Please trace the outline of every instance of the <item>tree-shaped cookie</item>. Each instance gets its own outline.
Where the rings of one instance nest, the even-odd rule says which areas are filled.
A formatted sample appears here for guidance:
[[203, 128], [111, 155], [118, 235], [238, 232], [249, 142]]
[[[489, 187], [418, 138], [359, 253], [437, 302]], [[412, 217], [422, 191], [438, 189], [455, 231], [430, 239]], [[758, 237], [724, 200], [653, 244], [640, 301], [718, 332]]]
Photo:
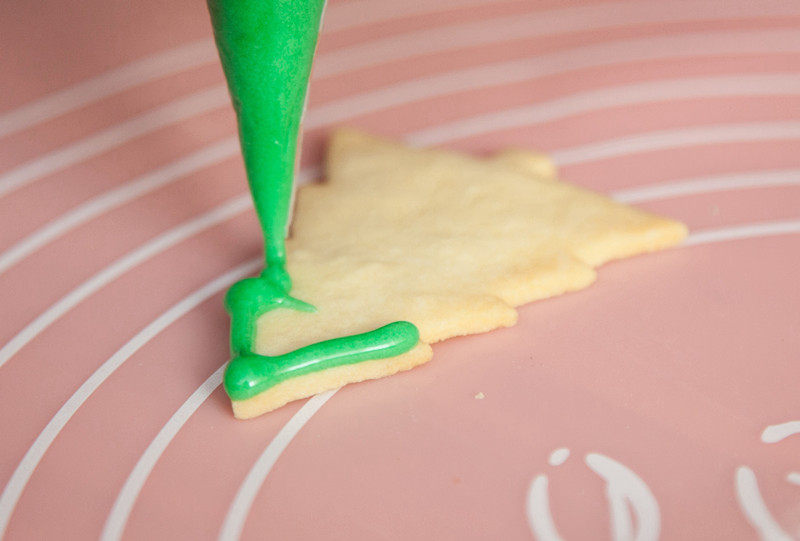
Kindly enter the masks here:
[[[327, 164], [327, 182], [300, 188], [290, 240], [287, 244], [289, 274], [293, 277], [292, 295], [316, 306], [315, 313], [279, 308], [265, 313], [257, 320], [253, 350], [259, 356], [237, 365], [234, 359], [225, 377], [237, 418], [253, 417], [294, 400], [349, 383], [389, 375], [428, 361], [433, 354], [429, 344], [455, 336], [484, 332], [516, 323], [515, 306], [587, 287], [597, 277], [594, 268], [608, 261], [675, 245], [687, 235], [685, 225], [641, 211], [555, 179], [553, 165], [545, 157], [521, 151], [505, 152], [486, 160], [441, 150], [415, 149], [350, 130], [340, 130], [331, 139]], [[396, 333], [398, 356], [386, 349], [382, 358], [342, 358], [319, 364], [279, 356], [334, 338], [379, 332]], [[409, 350], [409, 335], [408, 321], [418, 330], [419, 342]], [[250, 395], [234, 391], [247, 378]], [[298, 367], [286, 370], [282, 363]]]

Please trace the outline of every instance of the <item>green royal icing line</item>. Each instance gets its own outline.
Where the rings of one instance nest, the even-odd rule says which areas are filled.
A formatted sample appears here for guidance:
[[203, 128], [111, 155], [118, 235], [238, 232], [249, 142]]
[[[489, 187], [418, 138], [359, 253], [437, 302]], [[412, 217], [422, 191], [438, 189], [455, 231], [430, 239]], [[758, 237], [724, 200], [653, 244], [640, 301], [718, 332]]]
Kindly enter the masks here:
[[318, 371], [343, 365], [396, 356], [407, 351], [417, 345], [419, 337], [416, 327], [409, 322], [398, 321], [366, 333], [324, 341], [275, 357], [247, 354], [240, 355], [229, 365], [224, 377], [224, 386], [233, 400], [243, 400], [256, 395], [286, 380]]
[[338, 366], [399, 355], [413, 348], [419, 341], [418, 329], [409, 322], [396, 322], [367, 333], [320, 342], [283, 355], [268, 357], [252, 352], [258, 317], [270, 310], [282, 308], [313, 312], [314, 306], [290, 296], [291, 279], [286, 269], [285, 237], [291, 200], [299, 131], [313, 58], [325, 0], [208, 0], [215, 39], [238, 120], [240, 141], [250, 189], [264, 239], [265, 269], [259, 277], [245, 279], [233, 285], [226, 295], [226, 307], [231, 316], [231, 349], [233, 358], [227, 368], [224, 380], [225, 389], [233, 400], [247, 399], [287, 379]]

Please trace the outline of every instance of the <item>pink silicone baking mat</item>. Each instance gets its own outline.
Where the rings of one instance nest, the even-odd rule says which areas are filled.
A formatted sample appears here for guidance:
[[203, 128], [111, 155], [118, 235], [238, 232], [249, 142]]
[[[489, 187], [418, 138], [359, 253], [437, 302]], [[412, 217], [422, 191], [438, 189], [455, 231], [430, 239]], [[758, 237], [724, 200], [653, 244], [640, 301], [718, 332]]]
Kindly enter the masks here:
[[657, 539], [792, 539], [800, 536], [800, 2], [793, 0], [586, 1], [582, 0], [332, 0], [327, 7], [310, 96], [301, 169], [302, 182], [314, 180], [330, 127], [344, 123], [411, 142], [486, 154], [510, 146], [544, 150], [553, 156], [566, 180], [687, 223], [692, 233], [683, 247], [605, 265], [592, 288], [522, 307], [516, 327], [436, 344], [434, 361], [412, 371], [299, 401], [252, 421], [235, 421], [220, 383], [229, 323], [221, 302], [226, 287], [258, 266], [259, 231], [249, 202], [232, 113], [202, 1], [8, 0], [0, 2], [0, 529], [8, 540], [55, 539]]

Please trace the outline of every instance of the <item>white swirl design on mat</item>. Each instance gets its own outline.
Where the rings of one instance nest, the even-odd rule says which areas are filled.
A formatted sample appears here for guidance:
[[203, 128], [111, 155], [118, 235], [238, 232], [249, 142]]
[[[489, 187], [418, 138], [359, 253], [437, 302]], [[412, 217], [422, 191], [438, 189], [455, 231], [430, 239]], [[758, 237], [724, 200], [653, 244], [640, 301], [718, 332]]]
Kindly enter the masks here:
[[564, 463], [568, 459], [570, 455], [570, 449], [563, 447], [557, 449], [553, 451], [549, 457], [548, 462], [551, 466], [558, 466]]
[[238, 138], [227, 137], [159, 168], [148, 172], [86, 201], [47, 223], [0, 254], [0, 274], [43, 246], [71, 230], [128, 202], [178, 180], [189, 176], [205, 168], [222, 162], [236, 155], [239, 150]]
[[792, 435], [800, 434], [800, 421], [791, 421], [783, 423], [769, 426], [762, 431], [761, 440], [765, 443], [777, 443]]
[[39, 315], [0, 349], [0, 367], [13, 357], [16, 353], [48, 327], [81, 302], [141, 263], [193, 236], [213, 226], [224, 222], [251, 208], [250, 198], [247, 193], [232, 198], [208, 212], [172, 228], [116, 260], [83, 282]]
[[[764, 50], [765, 39], [771, 51], [797, 51], [796, 32], [773, 30], [767, 32], [740, 32], [698, 33], [612, 42], [605, 44], [569, 49], [553, 54], [521, 59], [413, 80], [340, 100], [309, 111], [305, 129], [352, 119], [356, 114], [352, 107], [366, 105], [369, 112], [388, 108], [397, 95], [415, 101], [417, 95], [428, 95], [434, 87], [439, 95], [447, 95], [465, 89], [523, 80], [538, 76], [572, 70], [585, 65], [611, 65], [652, 58], [663, 58], [665, 49], [672, 56], [693, 56], [700, 45], [707, 54], [734, 53], [743, 49], [753, 52]], [[220, 83], [168, 103], [17, 166], [0, 174], [0, 196], [90, 158], [154, 131], [227, 106], [229, 102], [227, 87]], [[347, 62], [324, 62], [321, 54], [315, 75], [329, 77], [367, 67], [357, 62], [349, 68]], [[452, 132], [463, 123], [459, 120], [454, 127], [447, 124], [424, 130], [411, 142], [422, 145], [438, 144], [442, 132]], [[360, 51], [371, 58], [375, 54], [373, 41], [355, 51], [347, 49], [340, 52], [355, 56]], [[523, 118], [532, 113], [524, 111], [511, 117], [516, 121], [532, 122]], [[324, 72], [327, 65], [335, 66], [330, 73]], [[495, 118], [496, 125], [503, 125], [503, 118]]]
[[306, 402], [271, 441], [251, 468], [237, 492], [228, 510], [221, 529], [219, 537], [219, 541], [233, 541], [239, 539], [251, 507], [267, 476], [278, 459], [297, 434], [316, 413], [339, 389], [333, 389], [314, 396]]
[[[334, 74], [337, 69], [368, 67], [377, 60], [396, 59], [398, 53], [409, 47], [419, 52], [445, 51], [474, 45], [476, 41], [487, 44], [505, 40], [615, 27], [623, 24], [680, 22], [719, 16], [716, 2], [693, 2], [692, 10], [680, 10], [668, 5], [645, 5], [635, 1], [621, 2], [599, 6], [577, 6], [547, 10], [535, 10], [529, 14], [496, 17], [479, 23], [462, 23], [418, 31], [370, 42], [366, 51], [361, 46], [351, 46], [338, 51], [321, 55], [327, 57], [322, 66]], [[0, 115], [0, 137], [4, 137], [88, 105], [107, 97], [158, 79], [217, 61], [217, 54], [212, 39], [191, 42], [128, 63], [47, 95]], [[463, 8], [485, 4], [485, 0], [438, 0], [434, 3], [422, 2], [370, 2], [362, 0], [332, 7], [326, 12], [324, 33], [335, 32], [366, 24], [389, 21], [399, 17], [429, 13], [452, 8]], [[757, 4], [728, 6], [728, 17], [797, 15], [797, 8], [784, 2], [763, 0]], [[375, 48], [385, 51], [383, 56], [377, 54]], [[424, 51], [415, 48], [424, 45]], [[314, 76], [330, 75], [324, 72]]]
[[[171, 307], [133, 337], [100, 366], [75, 392], [60, 408], [32, 444], [11, 476], [0, 497], [0, 538], [2, 538], [16, 504], [35, 469], [53, 442], [72, 417], [98, 387], [118, 368], [153, 338], [170, 325], [212, 296], [219, 293], [237, 281], [256, 271], [262, 265], [259, 257], [232, 269], [203, 286]], [[189, 417], [181, 418], [181, 413], [187, 409], [182, 406], [161, 432], [168, 431], [170, 423], [180, 422], [181, 427]], [[151, 454], [157, 452], [159, 457], [162, 451], [150, 451], [151, 447], [156, 447], [163, 436], [159, 433], [154, 442], [148, 448]], [[207, 385], [203, 384], [192, 397], [202, 396]], [[211, 390], [221, 384], [221, 370], [219, 380]], [[195, 408], [187, 410], [189, 415], [194, 412]], [[191, 397], [187, 403], [192, 403]]]
[[[647, 485], [639, 476], [623, 464], [599, 453], [588, 453], [584, 459], [588, 467], [606, 481], [606, 496], [608, 500], [610, 513], [612, 538], [616, 541], [648, 541], [658, 539], [660, 528], [660, 514], [657, 502]], [[527, 494], [526, 511], [529, 525], [534, 536], [541, 541], [558, 541], [562, 539], [557, 530], [550, 509], [548, 491], [548, 477], [544, 474], [539, 474], [532, 481]], [[562, 465], [569, 456], [569, 450], [565, 448], [558, 448], [550, 456], [549, 463], [554, 466]], [[631, 509], [636, 519], [636, 531], [631, 515]]]
[[223, 85], [217, 85], [185, 96], [88, 136], [74, 143], [62, 147], [24, 163], [0, 175], [0, 195], [4, 195], [51, 174], [56, 173], [122, 145], [144, 135], [217, 109], [227, 106], [230, 100], [227, 90]]
[[[636, 541], [657, 540], [660, 530], [660, 515], [657, 501], [644, 481], [632, 471], [622, 464], [606, 456], [591, 452], [586, 458], [586, 463], [593, 471], [606, 480], [607, 484], [606, 492], [612, 514], [612, 530], [614, 539], [619, 540], [635, 539]], [[634, 534], [628, 506], [633, 510], [639, 530]]]
[[549, 482], [548, 477], [544, 474], [538, 474], [531, 483], [528, 491], [526, 505], [526, 511], [529, 525], [535, 537], [541, 541], [561, 541], [562, 539], [555, 526], [549, 504], [548, 487]]
[[[184, 44], [122, 65], [68, 87], [53, 92], [43, 97], [0, 115], [0, 137], [7, 136], [84, 107], [105, 98], [159, 79], [218, 61], [218, 54], [212, 39], [204, 39]], [[406, 2], [401, 4], [362, 0], [334, 6], [326, 10], [324, 33], [337, 32], [365, 24], [387, 22], [400, 17], [436, 12], [451, 7], [462, 8], [484, 4], [486, 0], [438, 0], [434, 3], [420, 3]]]
[[759, 538], [765, 541], [791, 541], [792, 537], [782, 529], [768, 509], [760, 492], [755, 474], [748, 466], [740, 466], [736, 471], [735, 483], [737, 500], [744, 515], [747, 520], [759, 534]]
[[[746, 466], [741, 466], [736, 469], [735, 482], [736, 497], [741, 510], [747, 520], [763, 541], [790, 541], [795, 538], [782, 528], [769, 510], [760, 492], [756, 476], [753, 470]], [[792, 435], [800, 434], [800, 421], [791, 421], [766, 427], [761, 435], [762, 442], [770, 444], [777, 443]], [[800, 485], [800, 472], [791, 472], [786, 476], [786, 481], [792, 484]]]
[[177, 427], [183, 426], [196, 409], [202, 403], [222, 384], [224, 373], [227, 363], [225, 363], [207, 378], [202, 385], [198, 387], [162, 428], [139, 459], [123, 485], [120, 495], [128, 495], [132, 497], [119, 497], [115, 500], [100, 536], [100, 541], [116, 540], [121, 538], [125, 525], [140, 492], [150, 472], [149, 464], [154, 464], [162, 455], [172, 438], [173, 433]]

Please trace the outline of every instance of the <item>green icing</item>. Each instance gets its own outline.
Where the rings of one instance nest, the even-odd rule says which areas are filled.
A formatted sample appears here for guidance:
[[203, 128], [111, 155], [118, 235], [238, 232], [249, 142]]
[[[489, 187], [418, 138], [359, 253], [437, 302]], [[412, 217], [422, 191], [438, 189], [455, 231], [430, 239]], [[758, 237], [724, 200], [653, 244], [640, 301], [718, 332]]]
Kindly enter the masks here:
[[253, 353], [257, 319], [267, 311], [280, 308], [314, 312], [314, 306], [290, 296], [292, 281], [286, 269], [285, 237], [291, 200], [300, 126], [317, 37], [325, 0], [208, 0], [215, 39], [238, 120], [240, 141], [251, 192], [264, 238], [265, 269], [259, 277], [245, 279], [233, 285], [226, 295], [226, 307], [231, 315], [231, 347], [233, 358], [226, 371], [224, 386], [233, 400], [247, 399], [289, 378], [338, 366], [398, 355], [414, 347], [420, 339], [416, 327], [409, 322], [396, 322], [367, 333], [320, 342], [280, 356], [269, 357]]
[[409, 322], [398, 321], [366, 333], [324, 341], [278, 356], [272, 357], [253, 354], [240, 355], [229, 365], [224, 377], [224, 385], [230, 397], [234, 400], [244, 400], [250, 398], [279, 383], [291, 378], [305, 375], [317, 371], [370, 360], [392, 357], [408, 351], [418, 343], [419, 337], [416, 327]]
[[244, 353], [252, 351], [252, 345], [255, 339], [256, 323], [259, 316], [270, 310], [282, 307], [309, 312], [315, 312], [315, 307], [287, 295], [282, 287], [271, 280], [265, 279], [263, 274], [257, 278], [249, 278], [239, 281], [230, 288], [226, 295], [225, 302], [227, 311], [231, 314], [232, 321], [231, 328], [231, 349], [233, 354]]
[[320, 0], [208, 0], [215, 38], [237, 116], [242, 151], [256, 211], [264, 233], [265, 253], [270, 276], [288, 290], [292, 286], [285, 268], [286, 254], [284, 241], [290, 204], [299, 130], [324, 1]]

